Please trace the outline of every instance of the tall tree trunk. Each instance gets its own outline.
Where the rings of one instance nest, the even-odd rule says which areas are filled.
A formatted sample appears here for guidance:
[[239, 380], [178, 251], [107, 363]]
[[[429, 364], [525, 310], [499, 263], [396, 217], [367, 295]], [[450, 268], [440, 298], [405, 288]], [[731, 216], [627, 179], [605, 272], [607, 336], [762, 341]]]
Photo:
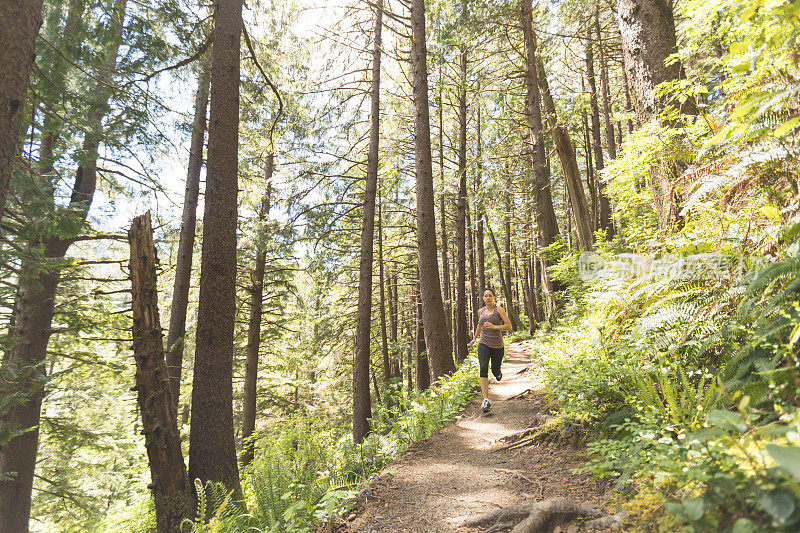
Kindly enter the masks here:
[[534, 323], [536, 319], [532, 303], [533, 300], [530, 283], [530, 267], [529, 250], [523, 257], [522, 281], [524, 297], [525, 312], [529, 321], [529, 331], [532, 331], [534, 327]]
[[[622, 73], [624, 93], [624, 107], [626, 113], [631, 113], [634, 111], [630, 92], [629, 83], [627, 78], [627, 74], [626, 70], [623, 64]], [[626, 122], [627, 131], [630, 135], [634, 131], [633, 120], [629, 118]]]
[[356, 344], [353, 381], [353, 436], [355, 444], [360, 444], [366, 436], [370, 429], [371, 409], [369, 387], [371, 324], [372, 302], [372, 279], [375, 209], [378, 175], [378, 160], [380, 113], [380, 79], [382, 12], [382, 5], [380, 1], [376, 7], [372, 68], [370, 137], [363, 210], [358, 304], [357, 309]]
[[478, 288], [479, 292], [486, 290], [485, 265], [485, 253], [483, 223], [483, 211], [481, 199], [482, 159], [482, 134], [481, 111], [480, 106], [477, 107], [477, 152], [476, 161], [475, 198], [475, 218], [477, 222], [476, 230], [477, 252]]
[[177, 257], [167, 345], [166, 363], [170, 378], [171, 395], [176, 410], [179, 402], [182, 366], [185, 342], [186, 324], [196, 226], [196, 214], [198, 202], [200, 177], [203, 160], [203, 149], [205, 136], [210, 78], [209, 58], [206, 54], [200, 64], [193, 122], [182, 218]]
[[453, 310], [452, 294], [449, 262], [449, 250], [447, 234], [446, 211], [446, 194], [444, 191], [444, 175], [442, 171], [443, 192], [440, 197], [440, 220], [442, 249], [441, 253], [442, 261], [442, 270], [444, 278], [444, 290], [443, 295], [447, 328], [450, 332], [454, 326], [452, 322]]
[[[527, 115], [529, 123], [529, 136], [532, 154], [534, 185], [535, 214], [539, 240], [542, 246], [548, 246], [558, 238], [559, 234], [556, 217], [553, 206], [550, 183], [549, 166], [542, 131], [542, 122], [536, 60], [536, 37], [533, 31], [532, 22], [532, 7], [531, 0], [520, 0], [521, 20], [525, 45], [526, 68], [525, 73]], [[549, 301], [554, 301], [552, 294], [556, 287], [551, 282], [544, 286], [545, 291], [549, 296]]]
[[415, 114], [415, 152], [417, 232], [420, 274], [420, 289], [422, 304], [425, 337], [428, 359], [433, 377], [438, 378], [455, 370], [452, 354], [452, 344], [445, 316], [438, 270], [435, 221], [428, 96], [427, 59], [425, 28], [425, 0], [412, 0], [411, 9], [412, 42], [411, 57]]
[[[497, 259], [498, 270], [501, 282], [501, 288], [503, 293], [506, 297], [506, 299], [510, 300], [510, 287], [504, 274], [502, 255], [489, 222], [486, 226], [489, 234], [490, 240], [495, 251]], [[513, 328], [515, 331], [521, 329], [521, 322], [514, 308], [510, 304], [507, 308], [507, 312]]]
[[180, 533], [182, 521], [192, 515], [192, 503], [178, 431], [176, 411], [171, 396], [170, 380], [165, 362], [163, 341], [158, 308], [156, 268], [156, 252], [153, 239], [149, 212], [134, 219], [128, 234], [130, 246], [130, 275], [132, 283], [133, 349], [136, 364], [136, 387], [152, 481], [150, 486], [153, 493], [158, 531]]
[[468, 203], [465, 211], [466, 221], [465, 220], [466, 227], [467, 245], [469, 261], [470, 279], [471, 316], [470, 325], [467, 334], [476, 329], [479, 318], [479, 311], [480, 307], [478, 293], [479, 289], [477, 280], [475, 252], [473, 228], [471, 217], [471, 210]]
[[[23, 258], [21, 270], [27, 274], [20, 277], [19, 296], [13, 335], [16, 342], [3, 362], [9, 367], [2, 370], [17, 373], [24, 372], [18, 390], [28, 398], [22, 403], [7, 408], [0, 419], [0, 430], [33, 428], [9, 441], [0, 451], [0, 496], [0, 531], [11, 533], [27, 532], [31, 506], [31, 496], [38, 446], [39, 426], [46, 374], [42, 368], [52, 330], [56, 293], [60, 277], [60, 265], [53, 265], [57, 261], [48, 261], [49, 265], [42, 265], [33, 257]], [[102, 122], [110, 97], [127, 5], [126, 0], [116, 0], [111, 17], [104, 63], [87, 94], [96, 99], [87, 117], [85, 135], [82, 147], [86, 157], [85, 164], [78, 167], [68, 209], [76, 214], [77, 225], [85, 221], [95, 192], [98, 150], [102, 134]], [[34, 238], [33, 247], [43, 244], [45, 260], [63, 259], [74, 240], [40, 236]]]
[[575, 150], [567, 129], [565, 125], [559, 123], [554, 102], [550, 92], [544, 68], [543, 62], [540, 57], [538, 61], [539, 73], [539, 82], [542, 93], [545, 114], [562, 167], [570, 204], [575, 222], [578, 245], [582, 250], [591, 250], [594, 242], [592, 216], [587, 203], [582, 183]]
[[[407, 387], [409, 391], [413, 390], [414, 384], [414, 358], [413, 354], [416, 352], [415, 335], [417, 328], [414, 316], [417, 310], [417, 297], [411, 296], [409, 305], [406, 312], [403, 313], [403, 322], [409, 345], [403, 350], [406, 354], [406, 364], [408, 369], [407, 378]], [[422, 337], [424, 342], [424, 332]], [[428, 371], [425, 375], [429, 375]], [[414, 323], [412, 326], [412, 320]]]
[[30, 73], [35, 53], [35, 41], [42, 23], [42, 0], [4, 0], [0, 5], [0, 218], [4, 211], [8, 187], [18, 150], [18, 136], [21, 125], [30, 82]]
[[460, 52], [461, 77], [458, 97], [459, 109], [459, 126], [458, 167], [459, 185], [456, 206], [457, 211], [456, 222], [456, 244], [457, 252], [455, 264], [457, 270], [456, 283], [456, 330], [455, 347], [456, 361], [460, 363], [466, 358], [468, 337], [466, 281], [466, 223], [467, 201], [466, 137], [467, 117], [466, 89], [467, 51], [466, 47], [462, 46]]
[[[668, 104], [669, 95], [656, 95], [654, 88], [662, 82], [683, 78], [680, 63], [676, 62], [666, 65], [665, 60], [677, 52], [673, 4], [672, 0], [617, 0], [617, 11], [626, 76], [633, 94], [634, 105], [638, 122], [644, 123], [658, 117]], [[666, 196], [669, 186], [669, 182], [677, 173], [677, 169], [669, 168], [665, 171], [654, 171], [650, 173], [650, 180], [659, 227], [664, 228], [670, 224], [669, 200]], [[681, 111], [688, 114], [696, 114], [696, 105], [693, 99], [688, 99], [683, 105]]]
[[539, 274], [541, 264], [537, 255], [536, 256], [537, 250], [535, 245], [534, 247], [534, 251], [531, 256], [531, 262], [530, 269], [531, 277], [532, 304], [537, 323], [544, 321], [545, 318], [542, 312], [542, 307], [540, 304], [540, 296], [543, 292], [540, 280], [541, 280], [541, 276]]
[[[79, 35], [81, 19], [85, 8], [83, 0], [69, 0], [63, 30], [58, 28], [60, 17], [48, 17], [47, 26], [45, 30], [48, 35], [58, 34], [54, 47], [59, 51], [48, 61], [44, 58], [37, 62], [37, 67], [47, 73], [48, 80], [51, 85], [59, 90], [66, 86], [65, 81], [68, 66], [73, 60], [80, 41]], [[42, 137], [39, 152], [39, 164], [42, 174], [52, 174], [54, 169], [54, 151], [62, 124], [62, 118], [54, 113], [45, 113], [43, 118]]]
[[511, 266], [511, 221], [512, 201], [511, 188], [512, 184], [510, 176], [506, 175], [506, 187], [504, 193], [504, 209], [503, 220], [504, 238], [503, 261], [502, 268], [505, 273], [505, 279], [509, 289], [507, 296], [506, 295], [508, 308], [513, 308], [516, 313], [517, 311], [513, 295], [513, 278]]
[[232, 372], [235, 312], [238, 173], [238, 146], [240, 41], [242, 30], [242, 0], [219, 0], [215, 5], [210, 98], [207, 170], [196, 343], [192, 393], [189, 457], [189, 478], [223, 483], [227, 490], [234, 491], [234, 500], [242, 500], [234, 436], [232, 405]]
[[603, 105], [604, 124], [605, 130], [606, 142], [609, 158], [613, 160], [617, 158], [617, 151], [616, 142], [614, 136], [613, 122], [611, 116], [610, 92], [608, 70], [599, 21], [599, 9], [597, 5], [595, 8], [594, 25], [598, 48], [601, 79], [601, 90]]
[[415, 344], [416, 362], [416, 390], [421, 391], [429, 388], [431, 383], [431, 371], [428, 357], [426, 353], [425, 333], [422, 302], [421, 296], [417, 295], [415, 320], [416, 328]]
[[[443, 132], [444, 128], [443, 117], [443, 83], [439, 83], [439, 99], [438, 114], [439, 127], [438, 130], [439, 152], [439, 166], [441, 182], [440, 211], [441, 240], [442, 244], [441, 257], [442, 257], [443, 295], [447, 327], [447, 331], [453, 331], [454, 324], [452, 322], [453, 309], [448, 250], [446, 211], [446, 187], [444, 165], [444, 151]], [[439, 79], [442, 80], [442, 70], [440, 64], [439, 75]]]
[[378, 252], [379, 274], [379, 303], [381, 344], [384, 380], [388, 380], [397, 376], [393, 370], [389, 352], [387, 328], [385, 288], [386, 282], [383, 248], [383, 228], [381, 198], [379, 194], [378, 199]]
[[594, 183], [594, 169], [592, 159], [592, 151], [590, 133], [586, 112], [582, 112], [583, 130], [583, 135], [584, 157], [587, 171], [586, 176], [586, 186], [589, 191], [591, 201], [592, 227], [596, 230], [599, 221], [598, 217], [597, 192]]
[[392, 272], [390, 268], [388, 275], [389, 313], [389, 338], [392, 343], [393, 349], [392, 347], [393, 352], [397, 352], [398, 334], [398, 325], [400, 318], [398, 311], [399, 307], [397, 285], [397, 274]]
[[266, 247], [264, 243], [263, 227], [268, 217], [271, 206], [272, 180], [274, 169], [274, 153], [268, 153], [266, 163], [265, 176], [266, 190], [262, 199], [258, 214], [259, 226], [259, 234], [257, 238], [256, 260], [251, 277], [251, 296], [248, 323], [248, 338], [247, 342], [244, 387], [242, 411], [242, 444], [241, 461], [243, 466], [250, 464], [254, 458], [255, 444], [251, 438], [255, 429], [257, 396], [257, 382], [261, 333], [264, 280], [266, 257]]
[[597, 185], [598, 213], [599, 222], [598, 227], [604, 230], [607, 240], [613, 239], [614, 231], [611, 216], [610, 202], [604, 191], [605, 187], [600, 178], [600, 174], [604, 167], [600, 123], [600, 116], [594, 68], [594, 63], [591, 28], [587, 26], [586, 37], [586, 59], [587, 79], [589, 87], [589, 97], [594, 158], [595, 178]]

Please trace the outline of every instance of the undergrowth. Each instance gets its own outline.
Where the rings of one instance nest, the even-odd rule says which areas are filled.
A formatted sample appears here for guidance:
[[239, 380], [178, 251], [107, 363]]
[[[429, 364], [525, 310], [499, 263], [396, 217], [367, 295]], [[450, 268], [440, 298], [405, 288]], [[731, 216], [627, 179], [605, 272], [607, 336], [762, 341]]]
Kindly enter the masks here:
[[756, 261], [745, 260], [745, 268], [720, 278], [692, 280], [646, 276], [628, 280], [610, 279], [582, 285], [586, 305], [569, 308], [559, 322], [536, 333], [533, 349], [545, 372], [552, 397], [558, 402], [562, 416], [588, 421], [592, 436], [587, 470], [599, 476], [613, 478], [620, 495], [629, 501], [634, 522], [647, 522], [650, 530], [673, 531], [677, 525], [688, 531], [795, 531], [800, 521], [800, 384], [797, 352], [800, 335], [800, 244], [787, 245], [781, 258], [765, 268]]
[[[245, 501], [245, 510], [230, 500], [230, 493], [220, 484], [195, 485], [199, 496], [199, 509], [195, 518], [185, 522], [185, 529], [194, 533], [233, 532], [312, 532], [317, 525], [337, 517], [363, 486], [386, 465], [398, 457], [412, 444], [432, 436], [438, 428], [452, 420], [475, 394], [477, 386], [477, 357], [472, 353], [452, 376], [446, 376], [430, 389], [419, 392], [404, 393], [400, 383], [390, 383], [384, 392], [382, 402], [373, 408], [373, 430], [359, 446], [354, 443], [348, 426], [332, 427], [329, 420], [322, 416], [302, 416], [277, 422], [269, 430], [257, 435], [256, 460], [241, 472]], [[152, 504], [105, 522], [101, 530], [148, 531], [154, 522]]]

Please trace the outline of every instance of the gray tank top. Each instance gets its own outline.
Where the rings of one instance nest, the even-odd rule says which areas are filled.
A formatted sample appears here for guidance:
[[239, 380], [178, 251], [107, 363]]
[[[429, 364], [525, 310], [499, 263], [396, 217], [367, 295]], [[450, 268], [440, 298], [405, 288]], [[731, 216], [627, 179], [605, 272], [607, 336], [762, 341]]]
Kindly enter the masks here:
[[504, 343], [501, 331], [485, 327], [485, 323], [489, 322], [496, 325], [503, 325], [503, 320], [499, 313], [496, 305], [492, 313], [487, 312], [485, 307], [481, 309], [479, 315], [480, 337], [480, 342], [491, 348], [504, 348]]

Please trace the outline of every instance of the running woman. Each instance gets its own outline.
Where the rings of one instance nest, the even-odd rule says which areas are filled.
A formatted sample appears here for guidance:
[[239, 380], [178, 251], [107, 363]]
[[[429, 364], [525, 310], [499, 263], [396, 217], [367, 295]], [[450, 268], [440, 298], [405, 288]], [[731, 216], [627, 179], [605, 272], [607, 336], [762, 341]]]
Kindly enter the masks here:
[[485, 305], [479, 312], [479, 318], [474, 337], [470, 344], [474, 344], [479, 338], [478, 351], [478, 357], [480, 368], [479, 381], [483, 397], [482, 408], [484, 413], [490, 411], [491, 405], [488, 396], [489, 383], [488, 370], [490, 360], [492, 372], [498, 382], [502, 377], [501, 367], [504, 354], [504, 343], [501, 331], [512, 331], [512, 326], [506, 311], [500, 306], [495, 304], [495, 295], [493, 289], [486, 289], [483, 294]]

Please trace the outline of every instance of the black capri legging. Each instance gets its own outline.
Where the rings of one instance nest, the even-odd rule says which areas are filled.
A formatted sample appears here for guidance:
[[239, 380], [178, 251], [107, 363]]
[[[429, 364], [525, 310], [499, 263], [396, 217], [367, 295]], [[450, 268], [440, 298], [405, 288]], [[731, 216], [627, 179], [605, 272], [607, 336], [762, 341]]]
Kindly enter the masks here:
[[496, 378], [501, 375], [501, 369], [504, 353], [504, 348], [493, 348], [479, 342], [478, 349], [478, 358], [480, 370], [480, 377], [488, 378], [488, 370], [490, 359], [491, 361], [491, 369], [493, 374]]

